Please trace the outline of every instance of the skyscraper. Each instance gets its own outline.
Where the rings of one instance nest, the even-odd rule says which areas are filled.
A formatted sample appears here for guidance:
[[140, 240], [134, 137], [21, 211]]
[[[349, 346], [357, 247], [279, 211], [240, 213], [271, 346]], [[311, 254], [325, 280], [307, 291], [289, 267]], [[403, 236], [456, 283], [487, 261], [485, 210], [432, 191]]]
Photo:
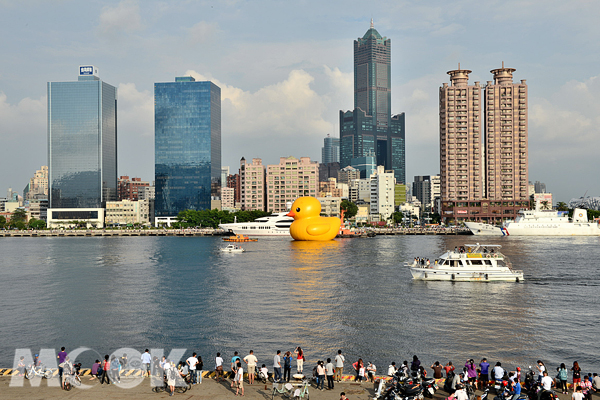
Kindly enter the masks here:
[[97, 225], [103, 224], [103, 208], [106, 201], [116, 200], [117, 194], [117, 89], [99, 79], [97, 67], [91, 66], [80, 66], [78, 81], [70, 82], [51, 82], [47, 83], [48, 99], [48, 159], [49, 203], [48, 222], [50, 226], [63, 220], [84, 220]]
[[519, 83], [513, 83], [513, 68], [505, 68], [502, 62], [502, 67], [491, 71], [494, 77], [494, 81], [488, 81], [485, 90], [485, 118], [486, 178], [487, 198], [491, 200], [513, 203], [528, 200], [528, 135], [527, 86], [524, 79]]
[[221, 89], [210, 81], [197, 82], [191, 77], [177, 77], [175, 82], [155, 83], [155, 217], [175, 217], [180, 212], [188, 209], [201, 210], [211, 208], [211, 198], [215, 199], [220, 195], [221, 165]]
[[468, 76], [472, 71], [461, 69], [449, 71], [451, 85], [444, 83], [439, 92], [440, 122], [440, 159], [441, 191], [442, 201], [458, 201], [463, 202], [479, 200], [483, 197], [481, 131], [481, 88], [478, 81], [472, 85], [468, 85]]
[[[460, 65], [458, 70], [449, 71], [451, 85], [444, 83], [440, 90], [440, 160], [442, 219], [487, 221], [493, 223], [509, 218], [515, 218], [519, 209], [528, 207], [528, 171], [527, 142], [528, 133], [527, 98], [527, 87], [524, 80], [516, 84], [512, 80], [513, 69], [504, 67], [492, 70], [494, 81], [487, 81], [482, 99], [480, 82], [468, 86], [468, 70], [461, 70]], [[485, 133], [482, 143], [481, 132]]]
[[340, 111], [340, 163], [342, 168], [350, 165], [353, 158], [365, 157], [369, 152], [376, 155], [377, 165], [382, 165], [387, 170], [394, 170], [395, 179], [400, 183], [405, 183], [405, 113], [391, 116], [391, 40], [381, 36], [374, 27], [371, 20], [371, 26], [364, 36], [354, 41], [354, 111]]
[[339, 149], [340, 151], [339, 145], [340, 141], [339, 138], [333, 138], [328, 135], [324, 140], [324, 145], [322, 148], [322, 159], [321, 164], [327, 164], [335, 162], [339, 162]]

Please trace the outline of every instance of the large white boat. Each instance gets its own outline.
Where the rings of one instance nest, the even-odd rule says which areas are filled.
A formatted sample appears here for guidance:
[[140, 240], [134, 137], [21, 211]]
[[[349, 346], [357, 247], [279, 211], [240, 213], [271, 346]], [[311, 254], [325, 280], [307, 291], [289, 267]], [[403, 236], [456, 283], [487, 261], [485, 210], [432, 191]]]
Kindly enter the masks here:
[[544, 210], [540, 210], [538, 205], [535, 210], [520, 210], [517, 217], [514, 221], [507, 221], [501, 226], [494, 226], [489, 224], [473, 222], [465, 222], [465, 226], [475, 235], [516, 236], [600, 236], [600, 221], [588, 221], [586, 209], [575, 208], [572, 220], [569, 220], [567, 211]]
[[519, 270], [513, 270], [509, 259], [500, 252], [501, 245], [482, 245], [478, 244], [467, 244], [453, 250], [448, 250], [431, 264], [427, 265], [420, 260], [415, 259], [412, 264], [405, 263], [410, 269], [413, 279], [418, 280], [441, 281], [508, 281], [519, 282], [523, 280], [523, 272]]
[[254, 222], [250, 222], [219, 224], [219, 227], [226, 231], [236, 234], [241, 234], [251, 236], [290, 236], [289, 229], [294, 219], [293, 217], [286, 216], [286, 213], [277, 213], [269, 216], [257, 218]]

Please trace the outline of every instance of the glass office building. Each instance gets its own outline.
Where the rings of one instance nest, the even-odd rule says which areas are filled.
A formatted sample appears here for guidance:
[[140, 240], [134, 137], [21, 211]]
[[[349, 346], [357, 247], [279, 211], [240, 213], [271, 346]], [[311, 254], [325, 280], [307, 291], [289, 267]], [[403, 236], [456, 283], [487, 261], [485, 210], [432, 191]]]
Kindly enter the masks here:
[[62, 209], [54, 215], [54, 219], [98, 219], [97, 211], [85, 211], [76, 209], [94, 209], [103, 208], [106, 201], [116, 200], [117, 194], [117, 92], [116, 88], [102, 81], [97, 75], [97, 69], [92, 66], [82, 66], [78, 81], [68, 82], [51, 82], [47, 83], [48, 103], [48, 119], [49, 205], [50, 209]]
[[211, 199], [218, 199], [220, 195], [221, 179], [221, 89], [212, 82], [197, 82], [191, 77], [180, 77], [173, 82], [155, 83], [155, 217], [173, 217], [183, 210], [202, 210], [211, 208]]
[[340, 111], [340, 164], [342, 168], [351, 165], [352, 159], [364, 157], [372, 153], [376, 155], [376, 164], [385, 167], [385, 170], [393, 170], [397, 183], [405, 183], [405, 114], [391, 115], [391, 40], [380, 35], [371, 22], [371, 26], [364, 36], [354, 41], [354, 111]]

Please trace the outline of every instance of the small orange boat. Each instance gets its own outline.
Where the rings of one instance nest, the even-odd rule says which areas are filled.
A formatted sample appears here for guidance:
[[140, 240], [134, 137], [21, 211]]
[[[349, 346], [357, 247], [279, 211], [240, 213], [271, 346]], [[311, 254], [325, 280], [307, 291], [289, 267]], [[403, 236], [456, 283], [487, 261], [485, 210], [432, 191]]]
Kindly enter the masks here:
[[252, 239], [247, 236], [245, 236], [241, 234], [237, 234], [233, 236], [224, 237], [222, 241], [233, 242], [251, 242], [258, 241], [258, 239]]

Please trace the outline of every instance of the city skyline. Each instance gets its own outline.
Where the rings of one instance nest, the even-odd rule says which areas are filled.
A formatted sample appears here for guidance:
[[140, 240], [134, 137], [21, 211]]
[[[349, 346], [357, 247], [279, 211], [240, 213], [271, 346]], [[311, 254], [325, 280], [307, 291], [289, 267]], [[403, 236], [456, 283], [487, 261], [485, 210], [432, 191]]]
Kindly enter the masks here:
[[543, 181], [559, 202], [585, 194], [599, 195], [596, 154], [600, 144], [597, 121], [600, 104], [600, 79], [596, 79], [600, 30], [592, 19], [600, 10], [600, 4], [577, 2], [505, 2], [500, 10], [494, 4], [387, 2], [370, 5], [335, 2], [320, 5], [318, 16], [314, 11], [315, 2], [307, 2], [293, 8], [285, 4], [276, 7], [260, 2], [249, 4], [232, 2], [209, 5], [170, 2], [167, 8], [162, 3], [130, 1], [80, 4], [66, 3], [0, 2], [0, 11], [5, 18], [0, 32], [11, 40], [3, 43], [3, 56], [0, 60], [0, 139], [5, 150], [0, 162], [0, 188], [21, 190], [40, 165], [46, 165], [46, 82], [71, 80], [78, 65], [97, 65], [101, 78], [117, 87], [119, 99], [118, 174], [153, 180], [153, 82], [169, 81], [174, 76], [192, 75], [198, 80], [210, 80], [223, 88], [223, 164], [235, 168], [242, 156], [262, 158], [266, 164], [274, 164], [281, 156], [306, 156], [319, 161], [324, 136], [338, 137], [339, 110], [353, 109], [353, 75], [352, 48], [347, 44], [368, 29], [371, 17], [377, 30], [393, 40], [391, 106], [394, 112], [406, 111], [406, 176], [437, 174], [439, 157], [437, 91], [448, 70], [455, 69], [459, 62], [474, 71], [470, 80], [486, 82], [490, 65], [505, 64], [517, 69], [515, 80], [526, 79], [529, 89], [529, 181]]

